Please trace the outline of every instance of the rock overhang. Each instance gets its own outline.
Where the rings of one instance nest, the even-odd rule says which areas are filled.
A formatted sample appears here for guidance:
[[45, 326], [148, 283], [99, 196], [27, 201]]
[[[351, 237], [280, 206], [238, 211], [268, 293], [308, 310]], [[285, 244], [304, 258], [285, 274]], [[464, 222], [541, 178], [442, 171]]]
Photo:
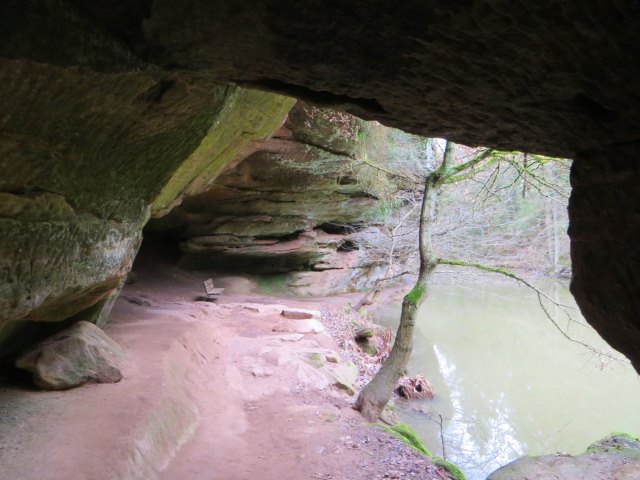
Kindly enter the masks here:
[[[66, 196], [72, 208], [102, 209], [111, 220], [132, 208], [143, 219], [145, 202], [92, 202], [93, 193], [81, 179], [101, 178], [95, 188], [109, 196], [124, 187], [117, 182], [109, 182], [117, 161], [98, 171], [77, 166], [75, 161], [57, 164], [56, 155], [76, 152], [72, 137], [59, 134], [69, 118], [93, 131], [130, 141], [132, 132], [117, 128], [109, 115], [94, 114], [97, 91], [115, 111], [123, 97], [122, 82], [138, 83], [146, 101], [175, 101], [170, 120], [188, 104], [196, 89], [203, 93], [199, 105], [207, 104], [206, 90], [215, 89], [214, 82], [232, 83], [291, 95], [420, 134], [446, 137], [457, 142], [575, 158], [574, 183], [578, 185], [570, 207], [573, 262], [578, 273], [573, 290], [586, 317], [611, 343], [639, 363], [640, 325], [633, 313], [638, 295], [636, 239], [640, 233], [638, 222], [623, 212], [638, 209], [635, 188], [640, 156], [640, 65], [636, 60], [640, 33], [637, 2], [621, 0], [615, 2], [550, 0], [545, 2], [470, 0], [461, 2], [409, 1], [398, 4], [377, 1], [328, 3], [304, 1], [265, 0], [242, 4], [220, 0], [132, 0], [97, 4], [81, 0], [4, 2], [0, 7], [0, 69], [3, 76], [3, 137], [10, 140], [0, 159], [3, 170], [11, 173], [1, 189], [12, 192], [41, 187], [41, 179], [58, 178], [67, 189], [51, 189], [51, 193], [65, 193], [77, 185], [77, 202]], [[170, 136], [160, 135], [147, 146], [172, 152], [178, 166], [187, 156], [189, 138], [160, 147]], [[183, 90], [174, 88], [176, 78], [186, 74], [196, 76], [199, 87]], [[58, 110], [58, 118], [43, 136], [34, 134], [47, 115]], [[29, 169], [22, 160], [39, 156], [49, 168]], [[622, 160], [626, 178], [604, 166]], [[622, 281], [626, 286], [607, 290], [611, 295], [601, 295], [603, 277], [610, 286]], [[202, 126], [195, 116], [189, 124], [184, 118], [178, 129]], [[73, 92], [73, 110], [66, 105], [64, 91]], [[103, 153], [104, 138], [96, 138], [95, 151]], [[596, 230], [616, 232], [610, 236], [597, 235]], [[138, 188], [134, 181], [124, 178], [123, 184]], [[588, 219], [598, 219], [597, 229]], [[158, 175], [167, 180], [167, 170]]]

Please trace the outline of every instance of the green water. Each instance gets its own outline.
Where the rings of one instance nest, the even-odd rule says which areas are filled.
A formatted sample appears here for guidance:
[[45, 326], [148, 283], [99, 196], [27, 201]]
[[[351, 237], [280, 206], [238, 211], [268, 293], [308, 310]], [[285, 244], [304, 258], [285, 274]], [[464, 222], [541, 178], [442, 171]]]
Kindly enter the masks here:
[[[493, 277], [475, 277], [454, 283], [440, 276], [431, 296], [419, 312], [414, 352], [409, 367], [409, 374], [423, 373], [431, 382], [436, 392], [435, 400], [420, 402], [421, 412], [403, 408], [399, 416], [416, 430], [435, 454], [442, 455], [442, 443], [440, 439], [439, 414], [443, 419], [443, 431], [447, 459], [459, 465], [471, 480], [484, 479], [490, 472], [522, 455], [536, 455], [559, 452], [580, 453], [592, 442], [614, 431], [624, 431], [640, 436], [640, 380], [630, 365], [599, 358], [590, 351], [563, 338], [540, 309], [535, 293], [511, 283], [496, 282]], [[583, 322], [565, 283], [547, 282], [542, 287], [556, 300], [573, 306], [571, 313], [575, 319]], [[573, 324], [569, 328], [570, 334], [603, 350], [611, 351], [590, 327]], [[383, 316], [381, 322], [395, 329], [399, 316], [399, 306], [392, 306]], [[551, 308], [561, 324], [566, 327], [566, 319], [557, 308]]]

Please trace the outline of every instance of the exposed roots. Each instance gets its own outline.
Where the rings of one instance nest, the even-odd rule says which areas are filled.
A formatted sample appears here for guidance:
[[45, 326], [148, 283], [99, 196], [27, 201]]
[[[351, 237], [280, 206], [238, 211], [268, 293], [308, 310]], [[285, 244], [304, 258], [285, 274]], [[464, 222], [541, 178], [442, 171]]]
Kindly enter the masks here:
[[395, 391], [399, 396], [410, 400], [417, 399], [433, 399], [435, 395], [433, 388], [429, 381], [423, 375], [416, 375], [414, 376], [402, 376], [398, 382], [398, 385]]

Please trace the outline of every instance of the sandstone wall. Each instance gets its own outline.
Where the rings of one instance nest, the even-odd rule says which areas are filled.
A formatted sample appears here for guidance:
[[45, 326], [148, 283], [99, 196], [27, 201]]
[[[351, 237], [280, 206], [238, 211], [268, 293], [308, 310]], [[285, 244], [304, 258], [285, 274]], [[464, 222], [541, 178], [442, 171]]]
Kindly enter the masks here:
[[[371, 285], [381, 268], [359, 250], [354, 234], [376, 219], [378, 200], [359, 183], [351, 170], [355, 152], [364, 147], [362, 139], [366, 122], [350, 115], [299, 103], [290, 113], [284, 126], [268, 141], [236, 166], [230, 165], [206, 192], [187, 198], [169, 214], [150, 223], [146, 230], [147, 236], [168, 235], [180, 243], [181, 263], [186, 268], [269, 274], [287, 274], [286, 283], [293, 293], [322, 295], [350, 291]], [[377, 233], [375, 229], [368, 228], [373, 236]]]
[[[266, 139], [282, 122], [293, 101], [285, 97], [217, 84], [186, 72], [170, 73], [152, 69], [142, 72], [100, 74], [76, 68], [64, 68], [24, 61], [6, 60], [1, 62], [0, 87], [4, 115], [0, 118], [0, 247], [0, 344], [8, 345], [17, 330], [34, 330], [21, 322], [58, 322], [78, 315], [91, 321], [109, 313], [102, 308], [117, 291], [130, 268], [141, 239], [141, 232], [150, 215], [162, 214], [184, 195], [205, 187], [230, 161], [254, 148], [254, 142]], [[19, 341], [9, 348], [19, 348]]]

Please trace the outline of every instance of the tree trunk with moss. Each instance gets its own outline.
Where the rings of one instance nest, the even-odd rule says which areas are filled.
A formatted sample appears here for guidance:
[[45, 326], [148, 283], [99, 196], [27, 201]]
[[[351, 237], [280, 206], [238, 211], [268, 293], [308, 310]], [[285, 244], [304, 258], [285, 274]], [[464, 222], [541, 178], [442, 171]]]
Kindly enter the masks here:
[[420, 268], [418, 278], [413, 288], [403, 299], [401, 317], [394, 344], [389, 356], [373, 379], [368, 383], [358, 396], [355, 407], [370, 421], [375, 423], [390, 399], [399, 379], [405, 372], [413, 347], [414, 330], [418, 309], [428, 295], [430, 279], [437, 264], [437, 258], [433, 249], [432, 240], [432, 230], [436, 214], [438, 192], [443, 184], [452, 173], [449, 168], [450, 163], [454, 155], [454, 144], [447, 141], [441, 165], [427, 176], [420, 215], [419, 238]]

